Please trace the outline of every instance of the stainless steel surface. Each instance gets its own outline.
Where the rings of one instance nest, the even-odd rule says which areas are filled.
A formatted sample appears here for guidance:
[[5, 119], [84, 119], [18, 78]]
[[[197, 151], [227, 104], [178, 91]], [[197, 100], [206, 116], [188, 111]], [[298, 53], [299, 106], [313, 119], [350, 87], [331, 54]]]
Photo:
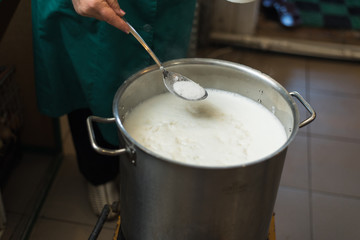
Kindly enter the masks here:
[[156, 63], [162, 72], [163, 74], [163, 81], [168, 91], [177, 96], [183, 99], [193, 101], [197, 101], [205, 99], [208, 95], [205, 89], [203, 89], [200, 85], [196, 84], [195, 84], [190, 85], [194, 88], [201, 88], [200, 92], [204, 91], [204, 94], [200, 96], [196, 96], [195, 98], [190, 98], [173, 88], [175, 83], [180, 81], [189, 82], [194, 82], [194, 81], [178, 73], [167, 71], [162, 64], [155, 54], [142, 38], [132, 26], [124, 19], [125, 21], [128, 25], [130, 29], [130, 33], [134, 36], [150, 55]]
[[299, 125], [299, 129], [300, 128], [304, 126], [305, 126], [311, 122], [316, 118], [316, 113], [314, 109], [311, 106], [298, 92], [294, 91], [295, 92], [290, 92], [290, 95], [297, 98], [303, 105], [310, 114], [310, 117], [309, 117], [301, 122]]
[[132, 26], [130, 23], [129, 23], [124, 19], [126, 23], [127, 23], [130, 28], [130, 32], [138, 41], [145, 49], [150, 55], [156, 63], [160, 69], [163, 68], [162, 64], [155, 54], [147, 44], [137, 32]]
[[[130, 240], [184, 240], [200, 239], [215, 240], [221, 239], [232, 240], [238, 239], [255, 240], [262, 240], [266, 238], [288, 145], [292, 142], [300, 126], [305, 126], [313, 120], [312, 116], [301, 123], [297, 106], [292, 96], [299, 98], [304, 106], [306, 101], [297, 93], [289, 94], [283, 87], [270, 77], [246, 66], [224, 61], [211, 59], [181, 59], [163, 63], [167, 68], [196, 78], [205, 87], [225, 90], [241, 94], [260, 103], [271, 111], [280, 120], [286, 131], [288, 138], [287, 142], [276, 152], [262, 159], [246, 164], [229, 167], [200, 167], [195, 165], [178, 163], [170, 159], [164, 158], [148, 150], [139, 144], [127, 133], [122, 124], [127, 112], [143, 101], [153, 96], [167, 91], [159, 78], [161, 72], [155, 67], [146, 68], [129, 78], [118, 90], [113, 100], [113, 111], [116, 123], [125, 142], [127, 149], [132, 149], [133, 154], [125, 156], [120, 160], [121, 190], [121, 224], [125, 239]], [[312, 112], [316, 114], [309, 105]]]
[[112, 156], [116, 156], [126, 152], [128, 151], [124, 148], [125, 149], [109, 149], [98, 146], [98, 145], [96, 141], [96, 137], [93, 130], [93, 122], [104, 123], [115, 123], [115, 118], [103, 118], [95, 116], [89, 116], [87, 119], [87, 125], [90, 142], [94, 150], [99, 153], [105, 155]]

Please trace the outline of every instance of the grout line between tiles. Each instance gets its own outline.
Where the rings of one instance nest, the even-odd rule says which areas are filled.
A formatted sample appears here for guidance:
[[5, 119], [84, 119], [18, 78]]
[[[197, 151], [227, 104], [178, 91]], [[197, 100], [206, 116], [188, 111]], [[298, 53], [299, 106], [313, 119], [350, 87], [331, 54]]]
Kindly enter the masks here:
[[282, 189], [285, 189], [295, 191], [303, 192], [307, 192], [311, 191], [313, 193], [311, 194], [316, 194], [325, 195], [331, 197], [343, 198], [356, 200], [360, 200], [360, 196], [358, 196], [346, 194], [337, 193], [324, 191], [318, 190], [307, 189], [296, 187], [284, 185], [280, 185], [281, 190]]
[[312, 91], [313, 94], [317, 94], [329, 96], [333, 96], [337, 97], [353, 99], [358, 99], [360, 98], [360, 94], [356, 93], [351, 93], [343, 92], [332, 90], [321, 89], [313, 88]]
[[332, 197], [344, 198], [349, 199], [358, 200], [358, 201], [360, 200], [360, 196], [357, 196], [345, 194], [330, 192], [318, 190], [312, 190], [312, 192], [317, 194], [324, 195]]
[[60, 164], [61, 166], [62, 159], [60, 155], [54, 157], [51, 162], [47, 168], [46, 174], [45, 174], [37, 185], [34, 192], [36, 194], [26, 203], [26, 214], [22, 214], [22, 217], [19, 223], [18, 222], [15, 229], [11, 235], [11, 239], [18, 240], [28, 239], [34, 226], [35, 225], [44, 202], [45, 202], [48, 192], [52, 186], [52, 184], [57, 175]]
[[[309, 219], [310, 239], [313, 240], [314, 238], [313, 214], [312, 197], [312, 180], [311, 149], [311, 122], [310, 124], [306, 129], [307, 141], [307, 148], [308, 178], [308, 187], [309, 215]], [[311, 102], [310, 95], [311, 97], [310, 90], [310, 78], [309, 59], [305, 57], [305, 81], [306, 97], [310, 103]]]
[[[71, 224], [84, 226], [89, 227], [93, 227], [97, 224], [96, 223], [95, 221], [94, 224], [90, 224], [81, 222], [67, 220], [61, 219], [51, 217], [41, 216], [40, 219], [49, 221], [65, 223]], [[109, 227], [105, 225], [102, 227], [105, 229], [114, 230], [116, 226], [117, 222], [115, 220], [114, 223], [114, 228]], [[109, 222], [110, 224], [112, 223], [110, 222]]]
[[283, 184], [279, 185], [279, 186], [286, 189], [289, 189], [301, 191], [307, 191], [309, 190], [308, 187], [298, 187], [290, 185]]
[[280, 185], [280, 188], [283, 189], [302, 192], [306, 192], [309, 190], [307, 189], [301, 188], [289, 186], [284, 185]]
[[313, 207], [312, 202], [313, 197], [312, 182], [312, 167], [311, 148], [311, 144], [312, 140], [310, 134], [309, 135], [307, 138], [308, 139], [307, 143], [308, 167], [308, 184], [309, 200], [309, 216], [310, 232], [311, 240], [315, 239], [314, 238], [314, 234], [313, 215]]
[[345, 142], [350, 143], [360, 143], [360, 139], [356, 138], [352, 138], [340, 136], [329, 135], [314, 133], [310, 133], [310, 137], [314, 138], [330, 140], [337, 141]]

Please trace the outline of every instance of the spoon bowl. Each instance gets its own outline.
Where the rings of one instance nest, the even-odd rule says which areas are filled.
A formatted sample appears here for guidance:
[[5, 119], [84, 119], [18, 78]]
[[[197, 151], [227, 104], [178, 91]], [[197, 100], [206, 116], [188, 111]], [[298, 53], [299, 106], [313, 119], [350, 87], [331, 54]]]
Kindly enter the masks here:
[[183, 99], [191, 101], [197, 101], [205, 99], [208, 95], [207, 91], [198, 84], [197, 83], [182, 75], [181, 74], [169, 71], [168, 72], [165, 68], [161, 69], [163, 73], [163, 80], [165, 85], [169, 92], [170, 92]]
[[178, 73], [171, 72], [165, 69], [160, 61], [154, 53], [142, 38], [130, 24], [123, 18], [130, 28], [130, 32], [140, 43], [150, 55], [159, 67], [162, 72], [164, 85], [165, 85], [169, 92], [183, 99], [191, 101], [197, 101], [205, 99], [208, 95], [207, 91], [197, 83], [186, 77]]

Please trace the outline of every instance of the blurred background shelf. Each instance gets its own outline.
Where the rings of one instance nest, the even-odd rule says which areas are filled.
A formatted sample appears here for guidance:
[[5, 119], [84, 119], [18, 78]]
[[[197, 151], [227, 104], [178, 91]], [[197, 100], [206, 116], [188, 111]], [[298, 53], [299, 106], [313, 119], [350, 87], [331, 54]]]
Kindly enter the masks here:
[[[201, 1], [201, 23], [210, 22], [206, 25], [200, 28], [203, 37], [199, 39], [203, 42], [210, 42], [243, 47], [261, 50], [306, 56], [315, 57], [344, 60], [352, 60], [356, 61], [360, 60], [360, 30], [325, 28], [302, 26], [291, 28], [287, 28], [281, 25], [280, 22], [266, 17], [261, 6], [261, 0], [257, 0], [253, 3], [241, 4], [236, 4], [220, 0], [211, 0], [209, 1]], [[212, 19], [209, 21], [204, 21], [204, 19]]]

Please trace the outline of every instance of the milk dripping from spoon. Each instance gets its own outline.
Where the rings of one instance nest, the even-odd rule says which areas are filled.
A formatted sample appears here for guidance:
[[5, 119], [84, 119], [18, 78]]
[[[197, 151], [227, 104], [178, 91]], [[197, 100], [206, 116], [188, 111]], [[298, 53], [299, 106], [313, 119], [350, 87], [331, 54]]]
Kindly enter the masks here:
[[159, 67], [163, 74], [163, 80], [165, 85], [169, 92], [183, 99], [193, 101], [197, 101], [205, 99], [208, 95], [205, 89], [197, 83], [186, 77], [178, 73], [167, 71], [162, 65], [162, 64], [154, 53], [142, 38], [130, 24], [123, 18], [130, 28], [130, 32], [140, 43], [150, 55]]

